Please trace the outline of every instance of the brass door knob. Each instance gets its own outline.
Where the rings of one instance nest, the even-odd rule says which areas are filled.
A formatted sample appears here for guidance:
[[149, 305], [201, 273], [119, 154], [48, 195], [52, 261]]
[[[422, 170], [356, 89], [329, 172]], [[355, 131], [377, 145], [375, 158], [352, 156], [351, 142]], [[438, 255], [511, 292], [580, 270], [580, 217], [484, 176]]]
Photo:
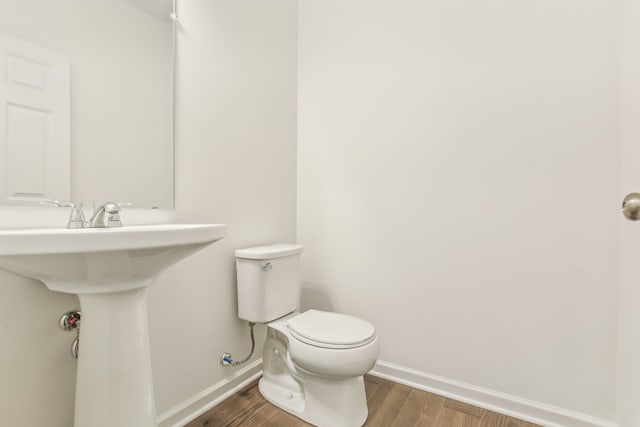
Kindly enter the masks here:
[[632, 221], [636, 221], [640, 220], [640, 193], [629, 193], [624, 199], [622, 205], [622, 210], [624, 215], [627, 219]]

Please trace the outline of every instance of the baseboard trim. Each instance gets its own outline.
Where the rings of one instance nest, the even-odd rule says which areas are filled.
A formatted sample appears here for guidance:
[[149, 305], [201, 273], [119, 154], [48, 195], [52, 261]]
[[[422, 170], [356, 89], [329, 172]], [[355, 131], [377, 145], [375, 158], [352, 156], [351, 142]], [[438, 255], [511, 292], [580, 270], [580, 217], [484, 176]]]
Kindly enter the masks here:
[[385, 379], [463, 402], [509, 416], [537, 424], [546, 427], [617, 427], [616, 423], [534, 401], [479, 387], [404, 367], [380, 360], [369, 374]]
[[253, 381], [260, 377], [262, 373], [262, 357], [205, 390], [197, 394], [184, 402], [177, 405], [158, 416], [158, 427], [182, 427], [240, 390]]
[[[491, 390], [443, 377], [422, 372], [384, 361], [378, 361], [370, 374], [388, 380], [476, 406], [546, 427], [618, 427], [616, 423], [534, 401]], [[262, 373], [262, 358], [261, 358], [182, 403], [177, 405], [158, 416], [158, 427], [182, 427], [260, 377]]]

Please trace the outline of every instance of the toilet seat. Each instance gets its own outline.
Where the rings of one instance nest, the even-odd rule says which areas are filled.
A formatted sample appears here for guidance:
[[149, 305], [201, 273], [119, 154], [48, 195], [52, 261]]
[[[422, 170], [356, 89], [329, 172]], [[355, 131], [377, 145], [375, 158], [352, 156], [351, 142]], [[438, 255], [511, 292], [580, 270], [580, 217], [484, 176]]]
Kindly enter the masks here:
[[294, 338], [304, 343], [317, 347], [329, 349], [350, 349], [364, 346], [376, 339], [374, 327], [368, 322], [357, 317], [344, 314], [314, 310], [309, 310], [287, 320], [287, 326], [290, 333]]

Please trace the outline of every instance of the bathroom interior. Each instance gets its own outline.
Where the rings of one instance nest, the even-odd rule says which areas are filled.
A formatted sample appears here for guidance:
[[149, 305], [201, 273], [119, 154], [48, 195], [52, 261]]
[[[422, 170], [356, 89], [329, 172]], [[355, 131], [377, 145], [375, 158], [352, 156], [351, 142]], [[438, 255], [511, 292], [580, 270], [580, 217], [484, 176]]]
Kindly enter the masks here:
[[[25, 43], [66, 61], [67, 94], [53, 120], [70, 111], [61, 147], [15, 147], [9, 131], [0, 131], [0, 230], [65, 227], [70, 208], [43, 205], [45, 199], [81, 201], [93, 209], [104, 201], [129, 202], [120, 212], [124, 228], [142, 224], [227, 224], [224, 237], [165, 270], [147, 290], [148, 333], [157, 426], [181, 427], [261, 376], [266, 326], [256, 324], [256, 353], [238, 368], [220, 364], [221, 353], [243, 356], [250, 346], [247, 322], [239, 318], [235, 250], [277, 243], [302, 245], [300, 311], [312, 309], [351, 314], [372, 323], [379, 342], [379, 356], [371, 374], [546, 426], [640, 427], [640, 224], [625, 220], [620, 207], [626, 194], [640, 191], [640, 3], [633, 0], [261, 0], [63, 0], [0, 0], [0, 86], [17, 66], [5, 57], [8, 43]], [[0, 269], [0, 426], [73, 426], [78, 362], [68, 352], [73, 336], [58, 327], [61, 314], [81, 307], [77, 295], [50, 290], [40, 282]], [[52, 130], [32, 115], [16, 110], [0, 87], [0, 129], [12, 122], [26, 124], [29, 139]]]

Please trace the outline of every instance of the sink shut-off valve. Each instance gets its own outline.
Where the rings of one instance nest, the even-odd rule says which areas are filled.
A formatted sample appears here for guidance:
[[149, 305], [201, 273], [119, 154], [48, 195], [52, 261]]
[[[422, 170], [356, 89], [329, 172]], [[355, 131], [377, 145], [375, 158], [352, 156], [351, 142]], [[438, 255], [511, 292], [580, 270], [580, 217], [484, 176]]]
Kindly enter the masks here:
[[79, 349], [80, 321], [81, 321], [82, 313], [78, 310], [74, 310], [66, 312], [62, 315], [60, 319], [59, 324], [62, 330], [69, 332], [75, 330], [76, 332], [76, 336], [71, 346], [71, 354], [74, 359], [78, 359]]

